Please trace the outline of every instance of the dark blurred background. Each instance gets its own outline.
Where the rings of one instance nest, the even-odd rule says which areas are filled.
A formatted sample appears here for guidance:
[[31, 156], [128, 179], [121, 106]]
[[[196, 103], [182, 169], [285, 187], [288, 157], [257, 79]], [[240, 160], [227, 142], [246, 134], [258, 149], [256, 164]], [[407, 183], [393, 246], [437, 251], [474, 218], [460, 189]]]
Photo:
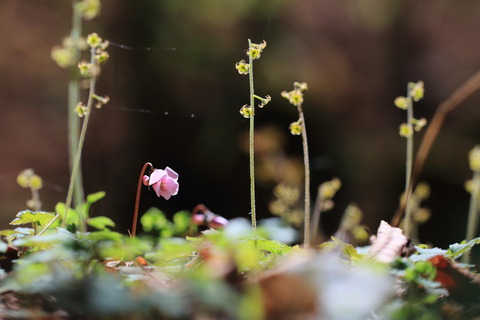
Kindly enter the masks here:
[[[302, 138], [289, 135], [288, 125], [299, 118], [295, 109], [279, 95], [282, 90], [292, 90], [294, 81], [306, 81], [309, 86], [304, 103], [311, 161], [312, 197], [320, 183], [335, 177], [341, 178], [342, 187], [335, 199], [336, 207], [322, 217], [323, 226], [328, 234], [334, 231], [346, 206], [354, 201], [364, 211], [366, 224], [374, 231], [382, 218], [390, 221], [404, 186], [405, 140], [398, 135], [398, 126], [405, 121], [406, 113], [393, 105], [394, 97], [405, 94], [407, 82], [424, 80], [426, 89], [425, 99], [415, 105], [415, 116], [431, 118], [438, 104], [449, 96], [454, 89], [480, 68], [480, 1], [353, 0], [161, 0], [103, 0], [101, 15], [93, 20], [84, 22], [84, 34], [96, 32], [113, 43], [129, 47], [110, 46], [110, 59], [104, 67], [98, 83], [98, 94], [111, 96], [110, 104], [94, 112], [87, 136], [83, 159], [85, 193], [105, 190], [108, 196], [95, 206], [92, 214], [115, 218], [119, 232], [130, 228], [138, 174], [144, 162], [149, 161], [159, 168], [170, 166], [180, 174], [180, 193], [168, 201], [157, 198], [152, 191], [142, 193], [141, 211], [156, 205], [169, 214], [203, 203], [214, 211], [227, 217], [247, 216], [250, 209], [248, 158], [245, 145], [249, 122], [239, 114], [240, 107], [248, 102], [248, 78], [238, 74], [234, 67], [236, 62], [246, 57], [247, 38], [257, 43], [266, 40], [267, 46], [260, 60], [254, 62], [256, 94], [272, 96], [272, 102], [256, 113], [257, 143], [257, 209], [260, 217], [269, 217], [268, 204], [272, 199], [272, 190], [277, 183], [302, 184]], [[51, 48], [69, 34], [71, 26], [71, 2], [54, 0], [0, 0], [0, 7], [0, 107], [0, 201], [1, 227], [6, 228], [17, 212], [26, 208], [25, 202], [31, 195], [16, 184], [17, 173], [26, 168], [33, 168], [44, 180], [44, 188], [40, 191], [44, 210], [53, 210], [55, 202], [64, 201], [69, 180], [67, 146], [67, 71], [58, 67], [50, 57]], [[432, 210], [432, 218], [420, 228], [420, 240], [442, 246], [464, 239], [469, 197], [463, 183], [471, 177], [466, 154], [480, 139], [480, 94], [475, 94], [449, 116], [431, 152], [420, 179], [430, 183], [432, 193], [425, 205]], [[417, 146], [424, 133], [415, 134]]]

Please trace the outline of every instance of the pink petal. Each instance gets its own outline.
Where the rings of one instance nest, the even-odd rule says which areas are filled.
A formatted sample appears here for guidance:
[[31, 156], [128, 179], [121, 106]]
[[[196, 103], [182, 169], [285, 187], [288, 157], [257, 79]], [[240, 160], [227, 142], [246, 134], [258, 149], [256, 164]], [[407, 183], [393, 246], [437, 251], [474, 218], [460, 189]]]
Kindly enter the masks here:
[[172, 169], [167, 166], [165, 169], [165, 171], [169, 177], [175, 180], [179, 179], [178, 178], [178, 174]]
[[149, 177], [146, 175], [144, 175], [143, 178], [143, 183], [145, 186], [149, 186]]
[[167, 175], [167, 173], [163, 170], [159, 169], [155, 169], [151, 175], [150, 174], [149, 185], [152, 185], [160, 181], [163, 177]]
[[160, 191], [160, 195], [166, 199], [167, 201], [172, 195], [176, 195], [178, 193], [179, 185], [177, 181], [169, 178], [163, 178], [161, 184]]

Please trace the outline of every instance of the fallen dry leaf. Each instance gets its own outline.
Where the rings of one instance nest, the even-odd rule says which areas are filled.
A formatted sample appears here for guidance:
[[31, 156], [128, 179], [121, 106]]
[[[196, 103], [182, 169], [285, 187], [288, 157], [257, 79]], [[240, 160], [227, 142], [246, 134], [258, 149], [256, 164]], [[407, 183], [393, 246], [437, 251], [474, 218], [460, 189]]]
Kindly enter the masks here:
[[367, 255], [373, 257], [380, 262], [389, 263], [393, 261], [398, 257], [402, 255], [406, 248], [408, 241], [407, 237], [403, 235], [403, 231], [399, 228], [393, 227], [386, 222], [382, 220], [378, 229], [376, 238], [375, 238], [369, 251]]

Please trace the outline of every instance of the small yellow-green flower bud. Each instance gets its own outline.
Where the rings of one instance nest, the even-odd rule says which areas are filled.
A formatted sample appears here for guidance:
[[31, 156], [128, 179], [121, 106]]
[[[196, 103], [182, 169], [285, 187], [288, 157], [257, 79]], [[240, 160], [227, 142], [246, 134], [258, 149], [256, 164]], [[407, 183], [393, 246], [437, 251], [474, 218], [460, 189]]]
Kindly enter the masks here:
[[92, 33], [87, 36], [87, 40], [86, 40], [88, 44], [91, 48], [96, 48], [101, 45], [102, 41], [102, 38], [96, 33]]
[[87, 112], [87, 107], [81, 102], [79, 102], [75, 108], [75, 110], [78, 116], [81, 117], [85, 116]]
[[395, 106], [401, 109], [406, 110], [408, 106], [408, 102], [407, 98], [403, 96], [400, 96], [396, 98], [394, 102]]
[[414, 124], [414, 130], [417, 132], [421, 131], [424, 126], [426, 126], [427, 122], [428, 121], [424, 118], [420, 118], [422, 119], [412, 119], [412, 123]]
[[96, 62], [100, 64], [106, 62], [108, 60], [109, 56], [108, 52], [102, 50], [98, 52], [97, 52], [94, 57]]
[[67, 68], [73, 65], [74, 61], [73, 63], [74, 57], [73, 52], [71, 49], [58, 46], [57, 46], [52, 49], [51, 54], [52, 59], [62, 68]]
[[412, 97], [413, 101], [417, 102], [424, 97], [424, 85], [423, 81], [420, 81], [416, 83], [409, 83], [408, 86], [410, 90], [410, 96]]
[[77, 3], [75, 8], [81, 12], [84, 19], [89, 20], [93, 19], [94, 18], [100, 13], [100, 9], [101, 5], [100, 0], [84, 0], [82, 1]]
[[78, 67], [81, 75], [84, 76], [90, 76], [92, 73], [92, 64], [85, 61], [83, 61], [78, 63]]
[[34, 169], [24, 169], [17, 177], [17, 182], [21, 187], [25, 188], [29, 188], [38, 190], [42, 188], [42, 181], [41, 177], [35, 174], [33, 170]]
[[406, 123], [402, 123], [399, 128], [399, 132], [400, 136], [407, 138], [411, 136], [413, 134], [413, 130], [411, 125], [409, 125]]
[[427, 199], [429, 197], [430, 193], [430, 188], [428, 184], [424, 182], [420, 182], [422, 183], [419, 183], [415, 189], [415, 190], [414, 194], [421, 200]]
[[247, 54], [250, 58], [254, 60], [260, 58], [261, 54], [263, 50], [266, 46], [266, 42], [264, 40], [261, 44], [257, 44], [251, 43], [249, 49], [247, 50]]
[[271, 101], [271, 98], [268, 94], [266, 97], [261, 99], [262, 102], [258, 105], [260, 109], [261, 108], [262, 108]]
[[292, 105], [297, 106], [303, 103], [304, 99], [303, 98], [303, 94], [300, 89], [295, 89], [287, 93], [286, 91], [281, 92], [281, 96], [287, 99]]
[[299, 120], [290, 124], [289, 128], [292, 135], [301, 135], [302, 133], [302, 123], [300, 119]]
[[340, 188], [341, 186], [341, 181], [337, 178], [335, 178], [330, 181], [325, 182], [321, 184], [320, 189], [320, 196], [324, 199], [329, 199], [333, 198], [336, 193]]
[[244, 105], [240, 110], [240, 114], [246, 118], [250, 118], [253, 113], [253, 112], [252, 108], [248, 105]]
[[476, 145], [469, 153], [469, 161], [471, 170], [476, 172], [479, 171], [480, 171], [480, 145]]
[[431, 216], [431, 210], [426, 208], [419, 208], [413, 212], [413, 220], [418, 223], [421, 224], [425, 223]]
[[244, 60], [240, 60], [242, 61], [237, 62], [235, 66], [237, 70], [239, 73], [244, 75], [249, 73], [250, 69], [250, 65]]
[[37, 190], [41, 189], [43, 185], [41, 177], [35, 174], [33, 174], [30, 179], [30, 187]]
[[308, 86], [306, 82], [294, 82], [294, 89], [297, 90], [301, 91], [308, 90]]

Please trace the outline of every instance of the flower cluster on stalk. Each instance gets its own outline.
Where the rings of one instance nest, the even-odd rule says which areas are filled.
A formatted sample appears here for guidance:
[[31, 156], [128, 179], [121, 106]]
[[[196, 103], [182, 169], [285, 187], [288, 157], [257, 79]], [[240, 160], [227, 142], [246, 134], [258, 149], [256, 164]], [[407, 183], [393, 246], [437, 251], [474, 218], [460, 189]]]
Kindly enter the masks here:
[[[289, 101], [293, 105], [297, 107], [301, 106], [304, 100], [303, 93], [304, 90], [308, 90], [308, 85], [304, 82], [294, 82], [294, 89], [288, 92], [284, 90], [281, 94], [281, 96]], [[290, 124], [289, 128], [292, 135], [301, 135], [303, 127], [302, 119], [298, 119], [298, 120]]]
[[[261, 54], [263, 50], [266, 46], [266, 42], [264, 40], [262, 43], [258, 44], [251, 43], [246, 53], [250, 60], [254, 60], [260, 58]], [[240, 75], [246, 75], [250, 73], [251, 69], [251, 65], [243, 59], [234, 65]], [[246, 118], [250, 118], [254, 113], [254, 108], [247, 104], [245, 104], [240, 110], [240, 114]], [[254, 98], [259, 100], [260, 102], [258, 105], [259, 108], [262, 108], [271, 101], [271, 97], [268, 95], [264, 97], [265, 98], [255, 95], [253, 95]]]
[[[412, 106], [413, 102], [417, 102], [421, 100], [424, 96], [424, 82], [420, 81], [416, 83], [412, 82], [408, 83], [408, 92], [407, 96], [401, 96], [397, 97], [394, 101], [395, 106], [403, 110], [408, 110], [409, 106]], [[399, 128], [399, 132], [400, 136], [407, 138], [411, 136], [414, 132], [418, 132], [422, 130], [426, 125], [428, 121], [424, 118], [417, 119], [412, 117], [411, 123], [402, 123]]]

